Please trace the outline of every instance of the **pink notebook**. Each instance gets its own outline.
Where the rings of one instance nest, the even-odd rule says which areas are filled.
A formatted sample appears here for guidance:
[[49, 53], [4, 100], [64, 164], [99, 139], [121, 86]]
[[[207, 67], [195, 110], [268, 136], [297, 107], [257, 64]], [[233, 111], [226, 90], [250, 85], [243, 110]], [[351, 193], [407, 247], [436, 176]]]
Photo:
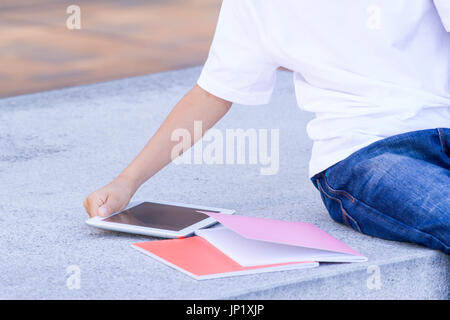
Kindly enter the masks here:
[[221, 225], [212, 228], [196, 230], [195, 236], [187, 238], [136, 243], [131, 246], [142, 252], [185, 273], [198, 280], [228, 276], [275, 271], [317, 267], [319, 261], [326, 262], [358, 262], [367, 261], [367, 258], [319, 228], [309, 223], [293, 222], [286, 221], [200, 211], [217, 220]]

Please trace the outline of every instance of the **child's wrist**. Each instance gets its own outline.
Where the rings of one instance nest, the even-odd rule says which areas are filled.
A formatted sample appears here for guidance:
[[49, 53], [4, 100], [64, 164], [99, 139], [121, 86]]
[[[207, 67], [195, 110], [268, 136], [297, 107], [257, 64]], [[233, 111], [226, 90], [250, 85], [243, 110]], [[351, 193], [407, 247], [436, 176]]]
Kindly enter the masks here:
[[122, 173], [114, 180], [122, 184], [125, 184], [130, 190], [133, 195], [141, 185], [140, 181], [136, 178], [130, 175], [125, 173]]

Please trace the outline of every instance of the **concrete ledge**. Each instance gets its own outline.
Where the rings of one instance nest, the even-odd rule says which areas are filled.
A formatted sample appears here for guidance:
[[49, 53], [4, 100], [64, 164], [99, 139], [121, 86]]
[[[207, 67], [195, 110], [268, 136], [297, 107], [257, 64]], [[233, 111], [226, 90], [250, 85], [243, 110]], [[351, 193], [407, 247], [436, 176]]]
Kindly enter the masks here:
[[[0, 298], [7, 299], [325, 299], [449, 299], [450, 259], [442, 253], [414, 245], [382, 240], [363, 235], [332, 221], [322, 205], [319, 195], [306, 175], [311, 145], [305, 133], [305, 126], [311, 115], [298, 110], [295, 102], [291, 73], [279, 72], [277, 88], [269, 106], [234, 106], [216, 128], [280, 128], [280, 169], [277, 175], [265, 176], [259, 174], [260, 165], [170, 165], [148, 182], [138, 191], [133, 200], [143, 200], [151, 198], [233, 208], [240, 214], [314, 223], [370, 258], [368, 262], [356, 264], [324, 264], [315, 269], [279, 272], [197, 282], [189, 277], [135, 251], [129, 244], [150, 238], [97, 230], [83, 224], [86, 217], [82, 203], [89, 193], [110, 181], [129, 163], [157, 128], [171, 108], [194, 83], [200, 73], [200, 67], [92, 85], [4, 99], [0, 100], [0, 179], [2, 186], [0, 197]], [[81, 288], [73, 291], [67, 287], [67, 268], [72, 264], [81, 269]], [[380, 268], [380, 287], [371, 289], [367, 284], [373, 268]]]

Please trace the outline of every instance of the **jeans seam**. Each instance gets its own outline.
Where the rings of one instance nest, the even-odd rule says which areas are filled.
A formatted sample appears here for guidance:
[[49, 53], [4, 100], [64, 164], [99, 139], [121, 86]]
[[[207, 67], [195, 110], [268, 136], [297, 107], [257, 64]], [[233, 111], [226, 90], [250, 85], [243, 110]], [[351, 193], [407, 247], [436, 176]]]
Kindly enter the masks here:
[[445, 143], [445, 136], [441, 128], [437, 128], [439, 138], [441, 146], [442, 152], [446, 154], [448, 153], [447, 146]]
[[340, 194], [348, 198], [348, 199], [352, 201], [352, 203], [353, 203], [355, 199], [351, 194], [346, 191], [342, 190], [338, 190], [331, 187], [328, 183], [325, 176], [323, 176], [323, 180], [327, 188], [331, 190], [333, 192], [337, 194]]
[[341, 211], [342, 216], [344, 221], [346, 225], [350, 226], [347, 220], [348, 217], [354, 224], [358, 230], [358, 231], [362, 233], [361, 229], [358, 223], [347, 211], [344, 207], [341, 199], [334, 197], [326, 193], [323, 189], [323, 188], [324, 187], [320, 188], [320, 182], [318, 178], [317, 181], [317, 182], [319, 186], [319, 190], [326, 196], [331, 199], [336, 200], [339, 204]]

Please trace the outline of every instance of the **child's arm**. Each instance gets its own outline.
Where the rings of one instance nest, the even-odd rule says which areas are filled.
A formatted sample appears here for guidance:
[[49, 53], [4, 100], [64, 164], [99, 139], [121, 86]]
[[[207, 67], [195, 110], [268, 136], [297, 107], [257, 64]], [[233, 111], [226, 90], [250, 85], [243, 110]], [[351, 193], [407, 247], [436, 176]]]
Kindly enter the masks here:
[[97, 215], [105, 216], [125, 208], [134, 194], [141, 185], [171, 161], [172, 148], [180, 142], [178, 141], [171, 141], [172, 132], [177, 129], [187, 129], [193, 138], [194, 121], [200, 120], [202, 124], [203, 133], [211, 127], [220, 119], [224, 116], [231, 106], [231, 102], [219, 98], [205, 91], [196, 84], [176, 105], [154, 135], [136, 157], [125, 169], [120, 175], [107, 185], [92, 193], [87, 197], [83, 204], [88, 214], [92, 217]]

